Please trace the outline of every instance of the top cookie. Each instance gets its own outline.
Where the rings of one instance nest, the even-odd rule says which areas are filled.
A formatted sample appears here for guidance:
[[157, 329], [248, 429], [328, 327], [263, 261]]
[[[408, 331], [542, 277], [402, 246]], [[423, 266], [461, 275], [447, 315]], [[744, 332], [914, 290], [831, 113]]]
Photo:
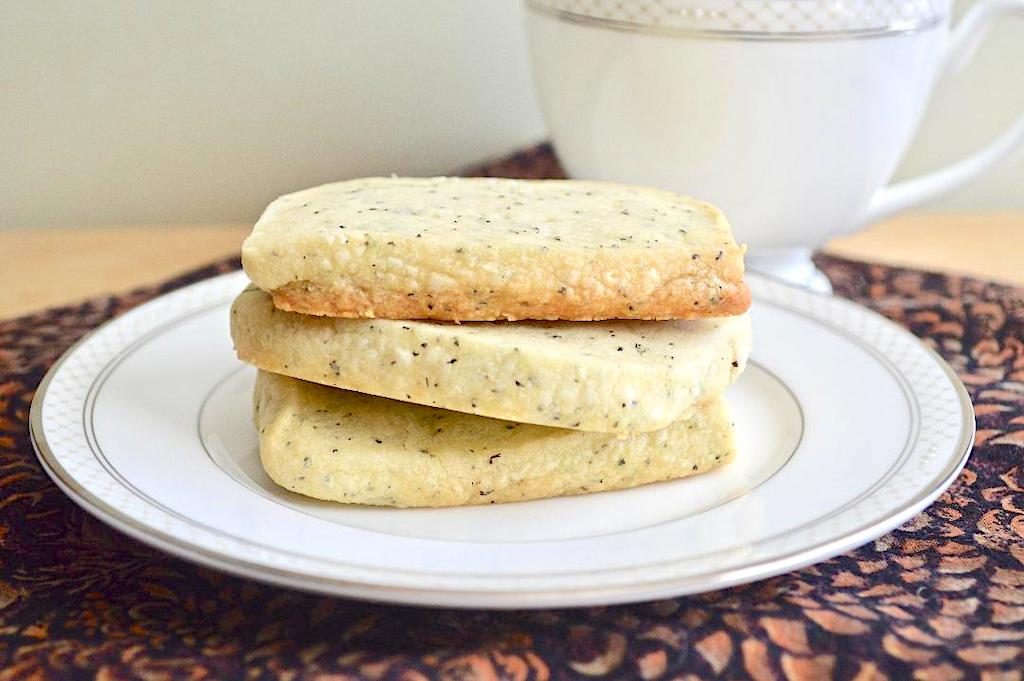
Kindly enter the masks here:
[[743, 253], [721, 212], [709, 204], [661, 190], [587, 181], [392, 177], [360, 179], [324, 185], [280, 197], [269, 205], [242, 246], [243, 269], [256, 285], [272, 294], [277, 308], [315, 315], [461, 321], [518, 320], [680, 319], [732, 315], [746, 311], [751, 297], [743, 281]]

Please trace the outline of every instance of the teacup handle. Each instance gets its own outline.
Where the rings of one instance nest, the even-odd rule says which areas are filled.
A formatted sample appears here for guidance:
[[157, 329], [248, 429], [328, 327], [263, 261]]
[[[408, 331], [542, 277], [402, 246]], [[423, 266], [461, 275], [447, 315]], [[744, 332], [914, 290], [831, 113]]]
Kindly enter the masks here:
[[[1024, 144], [1024, 112], [1011, 126], [990, 144], [971, 155], [936, 171], [882, 188], [874, 196], [866, 212], [857, 223], [862, 226], [935, 198], [970, 181], [1003, 160]], [[1024, 0], [982, 0], [966, 13], [955, 29], [951, 37], [940, 73], [940, 78], [956, 72], [966, 65], [993, 24], [1000, 19], [1015, 15], [1024, 18]]]

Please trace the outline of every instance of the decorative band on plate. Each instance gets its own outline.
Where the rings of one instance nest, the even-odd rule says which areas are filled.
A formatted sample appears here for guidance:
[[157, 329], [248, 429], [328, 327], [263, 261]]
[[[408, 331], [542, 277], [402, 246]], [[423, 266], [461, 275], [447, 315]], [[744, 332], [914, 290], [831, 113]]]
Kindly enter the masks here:
[[916, 32], [943, 25], [949, 13], [949, 0], [913, 0], [896, 2], [888, 0], [525, 0], [529, 9], [569, 22], [623, 31], [669, 35], [757, 40], [805, 40], [872, 37]]

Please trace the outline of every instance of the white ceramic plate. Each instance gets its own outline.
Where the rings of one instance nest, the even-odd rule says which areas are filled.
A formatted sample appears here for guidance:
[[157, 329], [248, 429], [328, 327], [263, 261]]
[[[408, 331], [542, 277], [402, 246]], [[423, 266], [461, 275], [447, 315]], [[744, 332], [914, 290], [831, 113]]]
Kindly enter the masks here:
[[158, 298], [105, 325], [70, 350], [44, 379], [32, 406], [31, 433], [41, 461], [56, 483], [87, 511], [131, 536], [178, 556], [252, 578], [310, 590], [394, 602], [455, 606], [506, 607], [564, 606], [636, 601], [710, 590], [775, 575], [822, 560], [862, 544], [901, 524], [935, 499], [963, 467], [973, 438], [973, 410], [963, 386], [944, 362], [900, 327], [848, 301], [806, 292], [751, 274], [755, 347], [750, 368], [730, 391], [741, 446], [735, 463], [706, 475], [619, 492], [473, 508], [401, 510], [343, 506], [307, 499], [274, 486], [260, 469], [250, 414], [254, 370], [236, 361], [228, 332], [228, 304], [247, 281], [238, 273], [210, 279]]

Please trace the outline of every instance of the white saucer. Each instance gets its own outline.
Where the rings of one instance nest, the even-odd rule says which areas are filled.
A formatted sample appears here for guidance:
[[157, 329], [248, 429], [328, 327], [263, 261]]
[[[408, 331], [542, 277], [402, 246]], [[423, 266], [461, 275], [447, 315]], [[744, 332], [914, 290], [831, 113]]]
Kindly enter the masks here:
[[240, 272], [207, 280], [158, 298], [105, 325], [72, 348], [45, 377], [32, 405], [31, 434], [42, 464], [60, 487], [88, 512], [137, 539], [184, 558], [252, 578], [304, 589], [391, 602], [470, 607], [548, 607], [638, 601], [710, 590], [775, 575], [825, 559], [862, 544], [901, 524], [934, 500], [964, 466], [973, 438], [973, 409], [963, 386], [946, 364], [904, 329], [846, 300], [810, 293], [752, 274], [754, 349], [751, 366], [729, 393], [741, 444], [736, 462], [711, 474], [624, 491], [503, 505], [448, 509], [404, 510], [351, 507], [310, 500], [275, 487], [260, 469], [250, 411], [253, 370], [236, 361], [228, 333], [228, 306], [247, 281]]

